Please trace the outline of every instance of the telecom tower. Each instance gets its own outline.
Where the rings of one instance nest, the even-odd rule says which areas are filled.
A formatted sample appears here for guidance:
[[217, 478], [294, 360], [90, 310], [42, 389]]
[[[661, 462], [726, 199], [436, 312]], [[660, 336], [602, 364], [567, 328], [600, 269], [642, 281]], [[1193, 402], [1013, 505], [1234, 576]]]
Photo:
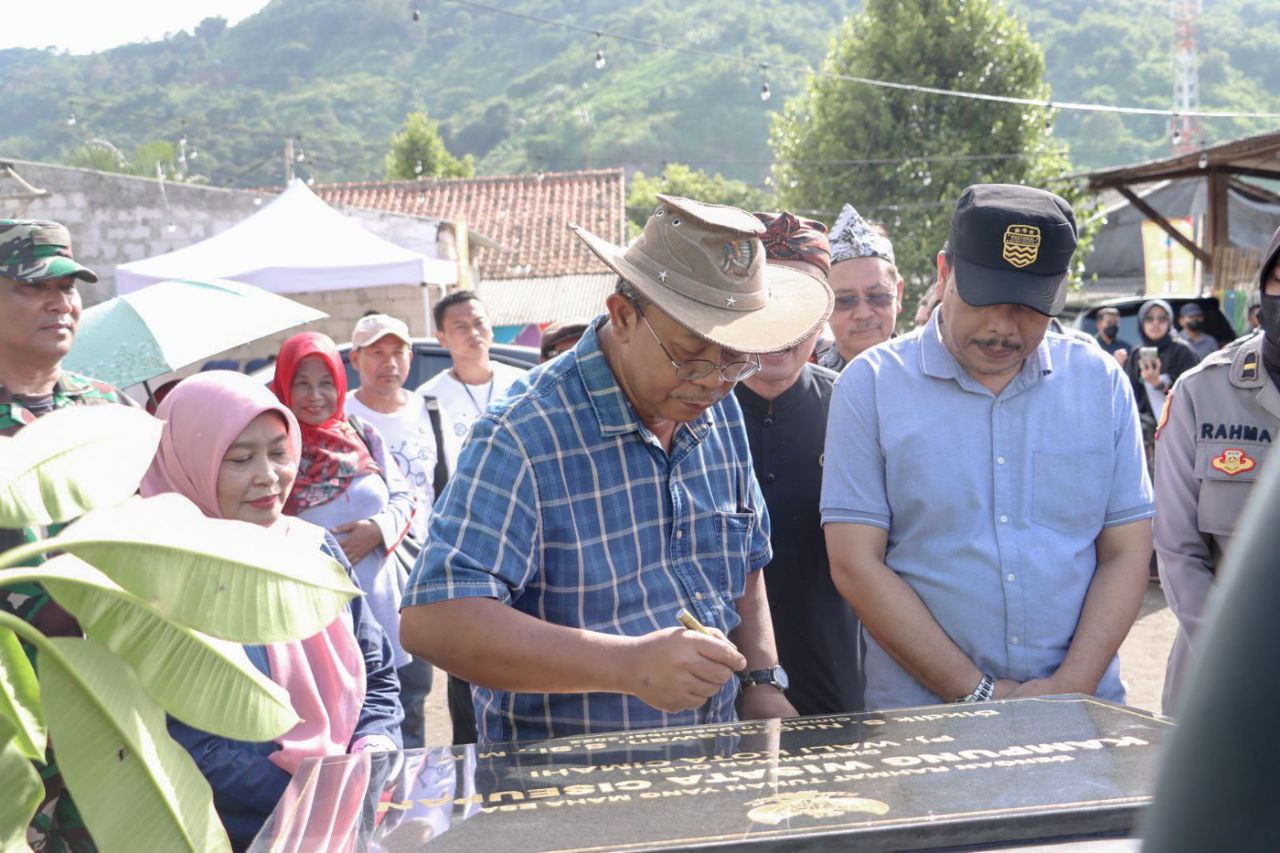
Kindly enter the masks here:
[[1174, 24], [1174, 46], [1173, 57], [1174, 89], [1173, 108], [1176, 114], [1171, 118], [1170, 137], [1173, 154], [1183, 154], [1202, 148], [1202, 134], [1199, 118], [1187, 114], [1200, 111], [1200, 103], [1196, 49], [1196, 23], [1201, 13], [1201, 0], [1171, 0], [1171, 7]]

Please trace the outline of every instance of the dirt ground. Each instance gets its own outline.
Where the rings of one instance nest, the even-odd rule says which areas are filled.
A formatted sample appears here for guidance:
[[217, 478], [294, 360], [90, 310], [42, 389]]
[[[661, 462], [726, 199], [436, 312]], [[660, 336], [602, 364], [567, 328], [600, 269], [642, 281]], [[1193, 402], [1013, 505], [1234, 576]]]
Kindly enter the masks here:
[[[1148, 587], [1139, 618], [1122, 646], [1120, 654], [1122, 677], [1128, 690], [1128, 705], [1159, 713], [1166, 658], [1176, 632], [1176, 619], [1168, 608], [1159, 584], [1152, 582]], [[427, 699], [426, 738], [427, 745], [448, 745], [452, 738], [446, 702], [446, 677], [443, 671], [435, 669], [432, 692]]]

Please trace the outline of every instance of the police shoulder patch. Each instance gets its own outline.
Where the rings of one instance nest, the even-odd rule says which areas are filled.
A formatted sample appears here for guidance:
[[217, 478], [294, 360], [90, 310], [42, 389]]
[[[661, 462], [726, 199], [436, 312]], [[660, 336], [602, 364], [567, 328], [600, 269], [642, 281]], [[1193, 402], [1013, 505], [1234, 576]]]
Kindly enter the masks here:
[[1237, 448], [1224, 449], [1220, 455], [1210, 460], [1210, 465], [1215, 469], [1233, 477], [1239, 474], [1252, 470], [1256, 465], [1256, 460], [1249, 456], [1245, 450]]

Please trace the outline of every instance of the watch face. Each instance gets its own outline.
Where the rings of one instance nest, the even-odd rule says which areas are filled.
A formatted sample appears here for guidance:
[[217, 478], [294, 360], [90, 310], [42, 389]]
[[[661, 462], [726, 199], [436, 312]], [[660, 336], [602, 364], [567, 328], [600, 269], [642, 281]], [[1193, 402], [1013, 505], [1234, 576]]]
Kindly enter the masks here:
[[774, 685], [785, 692], [789, 687], [789, 679], [785, 670], [779, 664], [765, 669], [737, 673], [745, 688], [754, 685]]

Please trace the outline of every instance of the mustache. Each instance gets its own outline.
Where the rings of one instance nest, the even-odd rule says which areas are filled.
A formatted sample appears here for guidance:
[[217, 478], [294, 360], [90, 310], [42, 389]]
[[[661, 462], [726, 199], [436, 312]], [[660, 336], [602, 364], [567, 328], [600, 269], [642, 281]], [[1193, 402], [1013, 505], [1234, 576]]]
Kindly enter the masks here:
[[670, 396], [674, 399], [693, 404], [710, 406], [716, 403], [723, 398], [723, 395], [697, 395], [673, 394]]
[[1022, 348], [1022, 344], [1011, 339], [996, 337], [985, 338], [987, 339], [975, 338], [971, 339], [973, 343], [992, 349], [1003, 349], [1011, 351], [1016, 351]]

